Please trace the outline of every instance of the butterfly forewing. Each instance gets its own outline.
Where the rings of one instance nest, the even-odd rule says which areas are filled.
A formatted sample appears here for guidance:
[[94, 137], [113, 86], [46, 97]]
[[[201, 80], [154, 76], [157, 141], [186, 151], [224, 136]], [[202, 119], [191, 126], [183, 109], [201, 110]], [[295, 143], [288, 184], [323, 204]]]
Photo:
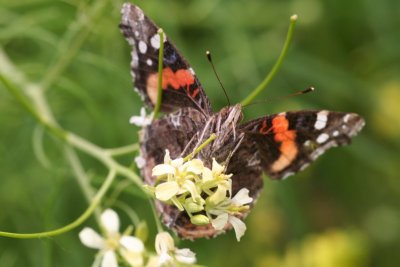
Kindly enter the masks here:
[[[120, 28], [128, 42], [133, 48], [132, 52], [131, 71], [136, 89], [141, 96], [148, 107], [153, 108], [157, 99], [158, 77], [158, 59], [160, 44], [160, 36], [158, 33], [158, 27], [145, 15], [141, 9], [134, 5], [126, 3], [122, 9], [122, 19], [120, 24]], [[207, 97], [193, 70], [187, 62], [179, 53], [175, 47], [164, 34], [164, 54], [162, 76], [162, 87], [163, 91], [161, 109], [165, 112], [170, 112], [185, 107], [191, 107], [201, 111], [207, 115], [211, 113], [211, 108]]]

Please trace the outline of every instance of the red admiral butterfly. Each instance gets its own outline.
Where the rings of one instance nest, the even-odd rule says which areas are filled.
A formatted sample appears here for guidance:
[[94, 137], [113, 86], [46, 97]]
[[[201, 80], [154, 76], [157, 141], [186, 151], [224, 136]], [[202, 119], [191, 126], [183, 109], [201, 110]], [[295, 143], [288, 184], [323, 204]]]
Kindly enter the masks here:
[[[332, 147], [349, 144], [352, 137], [358, 133], [364, 125], [364, 120], [356, 113], [346, 113], [323, 110], [311, 111], [294, 111], [265, 116], [245, 123], [240, 123], [243, 116], [240, 104], [226, 107], [216, 113], [212, 112], [209, 101], [193, 70], [171, 42], [165, 36], [164, 43], [164, 58], [162, 74], [162, 100], [161, 109], [166, 115], [153, 121], [143, 129], [141, 140], [141, 155], [145, 161], [142, 173], [147, 184], [154, 185], [154, 179], [150, 173], [154, 166], [163, 162], [165, 150], [169, 150], [172, 158], [183, 156], [191, 152], [214, 132], [218, 137], [196, 155], [210, 168], [213, 157], [219, 162], [227, 164], [227, 173], [232, 173], [232, 196], [243, 187], [249, 189], [251, 198], [257, 199], [263, 186], [262, 175], [263, 171], [273, 179], [282, 179], [302, 170], [328, 149]], [[124, 4], [122, 11], [122, 19], [120, 27], [129, 44], [133, 47], [131, 69], [136, 91], [140, 94], [147, 107], [153, 108], [157, 100], [158, 59], [160, 40], [157, 26], [134, 4]], [[191, 224], [189, 218], [175, 207], [158, 202], [157, 207], [166, 225], [174, 230], [183, 238], [211, 237], [218, 234], [211, 225], [199, 226]]]

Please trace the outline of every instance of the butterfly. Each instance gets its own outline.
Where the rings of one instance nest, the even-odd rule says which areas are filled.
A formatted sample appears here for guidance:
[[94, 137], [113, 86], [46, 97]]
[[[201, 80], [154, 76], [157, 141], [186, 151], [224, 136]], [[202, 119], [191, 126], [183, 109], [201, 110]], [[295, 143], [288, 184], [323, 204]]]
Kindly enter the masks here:
[[[357, 114], [322, 110], [306, 110], [285, 112], [265, 116], [243, 123], [242, 105], [238, 104], [222, 108], [219, 112], [214, 113], [206, 94], [194, 71], [166, 36], [163, 40], [164, 46], [164, 54], [162, 70], [162, 101], [161, 106], [164, 116], [154, 120], [144, 128], [141, 134], [141, 156], [145, 161], [142, 171], [145, 183], [153, 185], [155, 181], [151, 172], [154, 166], [163, 162], [165, 150], [168, 149], [172, 158], [180, 157], [188, 154], [213, 133], [217, 135], [216, 139], [195, 156], [211, 167], [212, 158], [227, 164], [227, 172], [232, 174], [232, 195], [242, 188], [248, 188], [250, 197], [257, 199], [263, 186], [262, 176], [263, 172], [273, 179], [283, 179], [304, 169], [329, 148], [349, 144], [351, 140], [365, 125], [363, 118]], [[127, 2], [122, 9], [121, 31], [132, 48], [131, 72], [135, 88], [148, 108], [153, 109], [157, 99], [158, 77], [158, 59], [160, 44], [159, 28], [146, 16], [140, 8]], [[157, 202], [157, 210], [161, 214], [164, 224], [173, 229], [182, 238], [193, 239], [201, 237], [212, 237], [218, 234], [211, 225], [199, 226], [191, 224], [188, 216], [173, 206]]]

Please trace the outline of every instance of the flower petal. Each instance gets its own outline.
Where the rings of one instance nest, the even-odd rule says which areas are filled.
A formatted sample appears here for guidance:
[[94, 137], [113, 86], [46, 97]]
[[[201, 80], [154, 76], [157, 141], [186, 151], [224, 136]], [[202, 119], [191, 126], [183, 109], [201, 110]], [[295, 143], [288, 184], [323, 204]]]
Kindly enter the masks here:
[[101, 265], [101, 267], [118, 267], [117, 259], [115, 254], [113, 250], [109, 250], [105, 252], [104, 255]]
[[186, 171], [189, 172], [196, 174], [198, 174], [197, 175], [202, 173], [204, 166], [202, 161], [198, 159], [194, 159], [190, 161], [189, 161], [183, 165], [186, 167]]
[[175, 252], [175, 259], [181, 263], [188, 264], [194, 264], [196, 261], [195, 253], [190, 250], [191, 249], [186, 248], [184, 249], [176, 249]]
[[219, 215], [214, 219], [212, 220], [212, 224], [215, 230], [222, 230], [225, 226], [228, 221], [228, 214], [226, 213], [222, 213], [224, 214]]
[[253, 198], [249, 197], [249, 190], [246, 188], [242, 188], [241, 190], [236, 193], [236, 194], [232, 199], [233, 204], [240, 206], [251, 203], [253, 200]]
[[96, 232], [92, 229], [87, 227], [80, 231], [79, 236], [81, 242], [86, 246], [90, 248], [97, 249], [102, 249], [104, 246], [104, 241], [102, 237]]
[[224, 186], [218, 186], [216, 191], [209, 197], [207, 199], [207, 204], [211, 205], [213, 207], [217, 206], [220, 203], [226, 199], [227, 199], [227, 194], [226, 196], [227, 190]]
[[129, 251], [140, 253], [144, 251], [144, 245], [142, 241], [138, 238], [131, 236], [122, 236], [120, 240], [120, 244], [126, 248]]
[[246, 230], [246, 226], [245, 223], [238, 218], [234, 216], [229, 216], [229, 222], [233, 227], [235, 231], [237, 241], [240, 241], [241, 238], [244, 234]]
[[134, 158], [136, 164], [139, 169], [142, 169], [146, 164], [146, 163], [145, 159], [141, 156], [137, 156], [136, 158], [135, 156], [135, 160]]
[[105, 229], [108, 235], [112, 234], [110, 235], [117, 234], [119, 231], [119, 224], [120, 224], [118, 215], [117, 214], [114, 210], [111, 209], [107, 209], [101, 214], [101, 218], [100, 218], [102, 225]]
[[173, 182], [165, 182], [160, 184], [156, 186], [155, 190], [155, 194], [156, 198], [162, 201], [167, 201], [178, 193], [179, 189], [179, 187], [177, 183], [172, 181]]
[[152, 170], [152, 175], [155, 176], [159, 176], [169, 174], [175, 174], [176, 170], [174, 167], [168, 164], [158, 164], [160, 165], [156, 165]]
[[193, 201], [197, 202], [201, 202], [202, 199], [199, 192], [198, 191], [196, 185], [192, 181], [188, 180], [186, 180], [183, 185], [182, 187], [189, 191], [193, 200]]
[[158, 234], [157, 234], [155, 242], [155, 247], [157, 254], [161, 255], [160, 256], [164, 253], [168, 253], [170, 251], [174, 250], [175, 247], [173, 238], [171, 236], [168, 232], [162, 232]]
[[180, 168], [178, 167], [182, 166], [184, 160], [182, 159], [184, 158], [178, 158], [176, 159], [175, 159], [171, 161], [171, 165], [176, 168]]
[[147, 262], [146, 267], [157, 267], [161, 266], [159, 264], [159, 258], [160, 257], [156, 256], [151, 255]]
[[202, 173], [203, 182], [210, 181], [212, 181], [214, 178], [212, 172], [209, 168], [205, 167], [204, 166]]
[[170, 164], [171, 160], [170, 155], [170, 153], [168, 149], [165, 150], [164, 163], [166, 164]]
[[137, 126], [142, 127], [151, 124], [152, 118], [152, 114], [148, 116], [146, 116], [146, 111], [144, 107], [142, 107], [140, 111], [140, 116], [133, 116], [131, 117], [129, 122], [132, 124], [134, 124]]
[[140, 253], [129, 251], [124, 249], [120, 249], [122, 250], [119, 250], [120, 255], [123, 257], [130, 266], [143, 266], [143, 257], [142, 253]]
[[224, 166], [219, 164], [215, 159], [214, 157], [213, 159], [212, 168], [212, 172], [216, 174], [220, 174], [224, 171], [225, 167]]
[[[173, 262], [173, 258], [167, 253], [163, 253], [159, 255], [158, 262], [158, 267], [163, 266], [171, 266], [168, 264]], [[173, 264], [172, 266], [174, 266]]]

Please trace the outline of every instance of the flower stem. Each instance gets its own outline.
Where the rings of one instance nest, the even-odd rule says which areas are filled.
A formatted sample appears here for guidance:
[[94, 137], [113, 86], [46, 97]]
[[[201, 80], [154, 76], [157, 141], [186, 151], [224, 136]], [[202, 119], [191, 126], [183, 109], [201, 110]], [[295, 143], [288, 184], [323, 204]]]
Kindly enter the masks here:
[[156, 105], [155, 105], [153, 118], [157, 118], [158, 114], [160, 110], [162, 99], [162, 82], [163, 76], [162, 78], [163, 65], [164, 45], [164, 33], [162, 29], [161, 28], [158, 30], [158, 34], [160, 39], [160, 45], [158, 59], [158, 79], [157, 98]]
[[77, 227], [87, 219], [88, 219], [98, 205], [105, 194], [110, 187], [113, 181], [116, 176], [116, 171], [111, 170], [103, 184], [93, 199], [91, 203], [84, 213], [71, 223], [63, 227], [50, 231], [34, 233], [29, 233], [25, 234], [0, 231], [0, 236], [7, 237], [23, 239], [41, 238], [46, 237], [55, 236], [69, 231]]
[[282, 64], [282, 63], [286, 56], [291, 43], [294, 31], [298, 16], [293, 14], [290, 18], [290, 23], [288, 31], [284, 45], [278, 58], [275, 64], [264, 80], [262, 81], [260, 85], [255, 88], [241, 103], [243, 106], [247, 105], [253, 101], [263, 90], [267, 88], [267, 87], [275, 76], [280, 68]]
[[158, 215], [156, 210], [154, 201], [151, 199], [149, 199], [149, 201], [155, 221], [158, 233], [160, 233], [164, 231], [160, 221], [160, 219]]
[[50, 132], [62, 140], [66, 141], [66, 135], [64, 131], [59, 127], [55, 124], [51, 122], [43, 116], [40, 115], [28, 101], [24, 95], [22, 94], [18, 88], [2, 75], [0, 73], [0, 81], [4, 86], [17, 100], [30, 114]]
[[130, 145], [116, 148], [108, 149], [104, 150], [107, 151], [105, 152], [112, 156], [119, 156], [131, 153], [132, 152], [138, 151], [139, 147], [138, 144], [134, 144]]
[[217, 135], [214, 133], [212, 133], [209, 138], [198, 147], [190, 154], [183, 159], [184, 161], [185, 162], [189, 160], [195, 156], [198, 153], [206, 146], [211, 142], [217, 138]]

